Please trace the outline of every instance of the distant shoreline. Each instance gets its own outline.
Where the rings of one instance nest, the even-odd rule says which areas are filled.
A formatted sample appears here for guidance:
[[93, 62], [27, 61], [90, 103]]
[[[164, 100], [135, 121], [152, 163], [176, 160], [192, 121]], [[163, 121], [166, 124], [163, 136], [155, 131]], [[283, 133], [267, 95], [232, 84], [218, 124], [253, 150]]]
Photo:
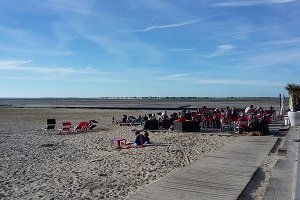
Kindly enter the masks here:
[[[18, 106], [4, 105], [0, 105], [0, 109], [3, 108], [16, 108], [16, 109], [20, 108], [20, 109], [24, 108], [33, 109], [45, 108], [54, 109], [90, 109], [109, 110], [182, 110], [179, 108], [169, 107], [114, 107], [95, 107], [91, 106], [87, 107], [79, 106], [61, 106], [55, 107], [49, 106], [51, 107], [45, 106], [47, 107], [39, 106], [32, 107], [28, 106]], [[188, 107], [189, 110], [197, 110], [197, 108], [192, 107]]]
[[246, 100], [244, 101], [263, 99], [277, 99], [280, 97], [93, 97], [89, 98], [75, 97], [0, 97], [0, 100], [22, 100], [20, 99], [27, 100], [77, 100], [152, 100], [156, 99], [167, 100], [213, 100], [217, 101], [222, 100]]
[[94, 109], [117, 110], [181, 110], [181, 106], [187, 106], [191, 110], [195, 110], [198, 108], [205, 106], [208, 108], [226, 108], [227, 106], [231, 107], [242, 108], [252, 105], [256, 106], [260, 106], [267, 110], [271, 105], [277, 110], [280, 106], [280, 102], [279, 98], [271, 97], [258, 97], [222, 98], [196, 98], [192, 99], [187, 97], [188, 98], [177, 98], [175, 99], [171, 98], [151, 99], [153, 98], [141, 99], [110, 99], [88, 98], [0, 98], [0, 108], [42, 108], [65, 109]]

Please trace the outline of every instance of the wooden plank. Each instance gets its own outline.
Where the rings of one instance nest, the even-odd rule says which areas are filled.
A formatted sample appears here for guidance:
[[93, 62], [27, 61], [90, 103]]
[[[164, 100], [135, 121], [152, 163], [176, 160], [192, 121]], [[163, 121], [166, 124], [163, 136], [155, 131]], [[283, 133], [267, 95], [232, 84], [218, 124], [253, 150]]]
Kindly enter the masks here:
[[265, 157], [270, 151], [272, 149], [278, 138], [274, 137], [254, 137], [256, 136], [248, 137], [238, 137], [237, 140], [228, 144], [221, 149], [217, 151], [209, 153], [207, 156], [165, 177], [143, 189], [129, 198], [132, 199], [164, 199], [166, 200], [173, 199], [237, 199]]
[[209, 192], [198, 191], [184, 190], [179, 190], [175, 188], [167, 188], [155, 187], [152, 189], [144, 192], [143, 195], [136, 197], [136, 196], [129, 199], [134, 199], [138, 200], [143, 199], [151, 199], [168, 200], [172, 199], [173, 200], [179, 199], [188, 200], [192, 200], [211, 199], [215, 200], [222, 199], [229, 199], [231, 195], [229, 194], [223, 193], [221, 196], [219, 193]]

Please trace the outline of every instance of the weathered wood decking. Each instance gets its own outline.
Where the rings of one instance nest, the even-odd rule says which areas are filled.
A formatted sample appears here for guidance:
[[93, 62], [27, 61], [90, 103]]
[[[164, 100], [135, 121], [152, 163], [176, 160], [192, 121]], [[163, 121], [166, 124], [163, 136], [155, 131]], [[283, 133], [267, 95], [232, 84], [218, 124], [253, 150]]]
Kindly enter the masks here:
[[203, 199], [226, 200], [226, 199], [230, 200], [237, 199], [242, 192], [261, 163], [274, 146], [278, 138], [270, 136], [242, 136], [244, 137], [239, 137], [233, 142], [226, 145], [221, 149], [210, 153], [205, 157], [165, 177], [143, 189], [137, 193], [132, 195], [130, 199], [142, 200], [145, 199], [153, 199], [167, 200], [182, 199], [191, 200], [195, 199], [199, 200]]
[[300, 147], [299, 142], [297, 142], [299, 138], [300, 131], [298, 127], [292, 127], [286, 132], [285, 130], [286, 138], [281, 149], [286, 150], [286, 154], [277, 154], [281, 155], [274, 166], [272, 172], [272, 176], [269, 180], [269, 183], [264, 194], [263, 200], [284, 200], [293, 199], [300, 200], [300, 167], [299, 163], [300, 159], [299, 157]]

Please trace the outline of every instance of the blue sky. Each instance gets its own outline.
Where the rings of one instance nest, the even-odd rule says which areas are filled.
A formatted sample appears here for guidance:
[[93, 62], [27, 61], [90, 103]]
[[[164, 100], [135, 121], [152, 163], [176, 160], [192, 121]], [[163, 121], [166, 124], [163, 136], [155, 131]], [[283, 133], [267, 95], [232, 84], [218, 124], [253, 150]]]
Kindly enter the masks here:
[[0, 0], [0, 97], [87, 97], [120, 96], [210, 96], [218, 97], [237, 96], [276, 96], [280, 93], [286, 93], [284, 86], [289, 82], [299, 83], [300, 65], [300, 0], [147, 0], [20, 0], [16, 1]]

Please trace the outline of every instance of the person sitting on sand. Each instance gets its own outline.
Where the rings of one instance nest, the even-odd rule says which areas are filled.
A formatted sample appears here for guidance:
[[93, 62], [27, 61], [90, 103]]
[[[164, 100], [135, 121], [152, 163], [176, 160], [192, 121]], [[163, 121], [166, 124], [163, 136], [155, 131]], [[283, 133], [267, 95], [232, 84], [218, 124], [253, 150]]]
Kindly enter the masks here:
[[126, 123], [127, 121], [127, 115], [123, 115], [122, 119], [122, 123]]
[[151, 142], [150, 143], [149, 133], [146, 131], [144, 135], [145, 142], [143, 143], [146, 144], [150, 144]]
[[140, 133], [141, 132], [137, 130], [136, 132], [135, 130], [136, 139], [135, 137], [134, 145], [136, 146], [140, 146], [144, 144], [145, 142], [145, 136]]

